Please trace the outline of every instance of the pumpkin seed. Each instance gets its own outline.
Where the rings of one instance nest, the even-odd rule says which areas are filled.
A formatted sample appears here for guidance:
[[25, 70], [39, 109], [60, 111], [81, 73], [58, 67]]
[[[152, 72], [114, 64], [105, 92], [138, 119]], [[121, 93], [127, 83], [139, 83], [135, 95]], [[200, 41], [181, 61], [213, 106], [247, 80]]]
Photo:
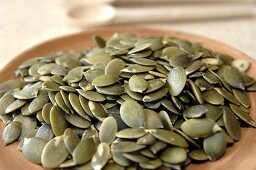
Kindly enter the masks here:
[[177, 55], [170, 58], [169, 61], [171, 66], [174, 67], [181, 66], [179, 67], [185, 68], [191, 64], [192, 63], [192, 59], [189, 55], [185, 54], [181, 55]]
[[106, 53], [104, 49], [98, 48], [94, 48], [94, 49], [90, 51], [90, 52], [86, 54], [86, 58], [83, 59], [88, 63], [92, 65], [97, 63], [101, 63], [106, 65], [111, 59], [110, 55], [107, 53]]
[[60, 164], [64, 162], [68, 156], [68, 152], [66, 148], [65, 147], [64, 141], [62, 136], [57, 136], [48, 142], [45, 146], [42, 152], [41, 159], [41, 160], [43, 167], [48, 168], [57, 168]]
[[167, 144], [167, 143], [161, 141], [157, 141], [149, 147], [150, 151], [154, 154], [155, 154], [160, 151], [166, 148]]
[[150, 132], [153, 136], [162, 141], [173, 145], [181, 147], [186, 147], [184, 148], [188, 147], [188, 144], [183, 137], [178, 134], [177, 133], [166, 130], [160, 129], [151, 129], [153, 130], [149, 130], [149, 134]]
[[119, 84], [115, 84], [110, 86], [104, 87], [96, 87], [97, 91], [98, 92], [102, 94], [109, 95], [120, 95], [124, 93], [125, 92], [123, 87]]
[[147, 134], [137, 139], [137, 144], [144, 145], [153, 145], [151, 144], [155, 143], [156, 139], [152, 134], [148, 133]]
[[50, 141], [54, 136], [53, 132], [50, 125], [46, 123], [44, 124], [40, 127], [36, 133], [35, 137], [37, 137], [47, 140], [45, 141]]
[[223, 134], [221, 133], [223, 132], [218, 132], [213, 135], [209, 137], [204, 139], [203, 143], [204, 151], [208, 156], [211, 161], [217, 160], [218, 159], [225, 153], [226, 147], [226, 142]]
[[95, 118], [96, 117], [98, 120], [102, 121], [106, 118], [108, 117], [107, 111], [106, 110], [102, 104], [97, 103], [97, 102], [90, 101], [89, 100], [88, 105], [91, 111]]
[[224, 79], [231, 87], [243, 89], [245, 88], [244, 85], [242, 78], [239, 73], [236, 69], [233, 69], [230, 67], [231, 68], [227, 67], [223, 67], [224, 71], [223, 69], [223, 77]]
[[129, 80], [129, 89], [134, 92], [138, 92], [141, 93], [147, 89], [149, 85], [149, 84], [143, 77], [135, 75], [133, 75]]
[[134, 139], [139, 138], [147, 134], [147, 132], [145, 132], [143, 128], [130, 128], [122, 130], [115, 134], [117, 136], [115, 137], [130, 139]]
[[69, 93], [69, 100], [72, 107], [80, 116], [88, 120], [90, 120], [90, 119], [87, 115], [85, 111], [83, 109], [81, 105], [79, 100], [79, 96], [74, 93]]
[[4, 145], [7, 145], [17, 140], [19, 137], [21, 133], [21, 128], [22, 124], [20, 122], [16, 121], [13, 121], [7, 125], [4, 129], [3, 134], [3, 139]]
[[204, 100], [211, 104], [216, 105], [223, 105], [224, 103], [224, 97], [218, 93], [215, 89], [211, 89], [213, 90], [206, 91], [202, 93]]
[[25, 100], [20, 100], [18, 99], [16, 100], [12, 103], [5, 109], [5, 113], [7, 114], [12, 112], [18, 109], [27, 103]]
[[84, 75], [87, 81], [90, 83], [97, 77], [101, 75], [104, 75], [104, 69], [96, 68], [94, 69], [90, 69], [85, 72]]
[[175, 147], [174, 146], [166, 148], [160, 156], [160, 159], [165, 162], [172, 164], [179, 164], [183, 162], [187, 159], [187, 154], [185, 149], [181, 147]]
[[75, 126], [79, 128], [89, 128], [91, 125], [91, 123], [87, 120], [78, 115], [72, 114], [65, 114], [64, 116], [66, 120], [66, 121]]
[[70, 154], [72, 154], [74, 150], [80, 141], [80, 140], [77, 134], [72, 129], [68, 128], [64, 131], [63, 137], [64, 143], [66, 147], [66, 148]]
[[183, 50], [177, 47], [173, 47], [175, 46], [171, 47], [168, 47], [163, 49], [162, 53], [161, 58], [168, 60], [167, 61], [171, 58], [175, 56], [179, 56], [187, 53]]
[[134, 73], [142, 73], [147, 72], [154, 69], [154, 67], [147, 66], [137, 65], [139, 64], [134, 64], [132, 65], [131, 65], [127, 67], [126, 67], [120, 71], [123, 71], [121, 72]]
[[30, 161], [36, 164], [41, 164], [41, 158], [42, 152], [44, 148], [48, 141], [39, 137], [34, 137], [32, 138], [25, 138], [24, 141], [22, 148], [23, 155]]
[[98, 77], [97, 77], [92, 81], [92, 85], [96, 86], [101, 87], [112, 85], [118, 81], [118, 78], [116, 76], [112, 75], [102, 75]]
[[232, 91], [235, 97], [244, 107], [249, 108], [250, 106], [250, 101], [248, 96], [247, 93], [246, 93], [243, 91], [236, 89], [232, 89]]
[[140, 150], [146, 147], [145, 145], [141, 145], [136, 143], [137, 142], [133, 142], [125, 141], [126, 142], [121, 142], [113, 143], [111, 147], [112, 151], [119, 153], [122, 152], [122, 153], [127, 152], [132, 152]]
[[139, 154], [124, 153], [123, 156], [132, 161], [138, 163], [145, 163], [149, 161], [149, 159]]
[[168, 88], [164, 87], [156, 91], [145, 95], [142, 100], [144, 101], [142, 102], [151, 102], [156, 101], [164, 97], [168, 92]]
[[224, 98], [237, 105], [240, 105], [239, 101], [234, 97], [235, 96], [223, 88], [215, 88], [216, 91], [221, 94]]
[[33, 99], [30, 104], [28, 109], [30, 113], [33, 113], [38, 111], [42, 109], [43, 107], [48, 101], [49, 100], [48, 95], [47, 93], [40, 93], [37, 98]]
[[144, 127], [147, 129], [150, 129], [163, 128], [163, 126], [162, 122], [158, 113], [152, 110], [148, 109], [144, 109], [143, 112], [144, 110], [144, 119], [145, 123]]
[[93, 38], [94, 43], [100, 48], [104, 48], [106, 44], [106, 41], [101, 37], [97, 35], [94, 35]]
[[62, 112], [59, 108], [59, 107], [55, 105], [51, 108], [50, 113], [50, 121], [53, 132], [55, 136], [59, 136], [62, 135], [67, 127], [67, 123]]
[[195, 105], [193, 106], [192, 106], [184, 110], [183, 115], [184, 117], [189, 118], [197, 118], [202, 116], [208, 111], [206, 107], [203, 105]]
[[116, 133], [117, 133], [117, 123], [114, 117], [109, 117], [105, 119], [104, 119], [100, 127], [99, 136], [100, 141], [103, 143], [110, 144], [114, 141]]
[[111, 156], [110, 149], [109, 145], [105, 143], [100, 143], [97, 147], [97, 149], [91, 160], [92, 168], [96, 170], [101, 170], [107, 163]]
[[82, 140], [81, 140], [79, 144], [78, 144], [74, 150], [72, 155], [73, 157], [74, 162], [78, 164], [83, 164], [89, 161], [93, 156], [96, 150], [96, 146], [97, 147], [94, 142], [92, 138], [87, 138]]
[[136, 101], [128, 100], [121, 105], [120, 110], [120, 115], [125, 124], [129, 126], [130, 127], [143, 127], [144, 123], [144, 112], [142, 108]]
[[209, 159], [205, 152], [203, 150], [199, 149], [194, 149], [196, 150], [193, 150], [188, 154], [191, 159], [198, 161], [204, 161]]
[[186, 120], [183, 124], [182, 122], [181, 128], [184, 133], [191, 137], [195, 139], [200, 138], [204, 138], [210, 136], [215, 133], [221, 130], [221, 129], [214, 121], [204, 118], [200, 119], [192, 119]]
[[167, 80], [167, 84], [168, 90], [170, 95], [174, 96], [178, 96], [180, 94], [184, 87], [187, 79], [185, 70], [181, 67], [176, 67], [172, 69], [168, 75]]
[[49, 124], [50, 124], [50, 111], [53, 106], [51, 103], [48, 103], [44, 105], [42, 109], [42, 116], [45, 122]]
[[241, 120], [250, 125], [255, 127], [256, 126], [256, 122], [247, 114], [249, 113], [247, 113], [238, 106], [233, 104], [230, 104], [231, 111], [232, 110], [235, 114], [235, 115], [241, 119]]
[[164, 128], [168, 130], [173, 131], [173, 126], [169, 116], [166, 111], [160, 111], [159, 114], [159, 116], [163, 125]]
[[241, 129], [239, 123], [236, 118], [233, 112], [232, 111], [229, 107], [224, 106], [223, 111], [223, 119], [225, 127], [228, 133], [233, 139], [238, 140], [240, 139], [241, 135]]

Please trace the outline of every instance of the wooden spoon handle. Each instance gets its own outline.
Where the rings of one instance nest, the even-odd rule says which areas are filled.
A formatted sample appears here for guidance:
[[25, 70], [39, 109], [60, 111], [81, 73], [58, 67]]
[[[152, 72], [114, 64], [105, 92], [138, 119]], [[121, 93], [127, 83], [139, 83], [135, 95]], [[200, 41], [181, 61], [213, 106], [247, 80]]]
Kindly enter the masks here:
[[150, 7], [144, 7], [122, 8], [116, 8], [116, 12], [115, 16], [111, 22], [115, 24], [130, 23], [142, 23], [149, 22], [172, 21], [192, 20], [207, 19], [217, 19], [221, 18], [242, 17], [249, 17], [254, 15], [253, 7], [250, 5], [232, 5], [213, 5], [209, 6], [209, 5], [179, 6], [172, 6]]

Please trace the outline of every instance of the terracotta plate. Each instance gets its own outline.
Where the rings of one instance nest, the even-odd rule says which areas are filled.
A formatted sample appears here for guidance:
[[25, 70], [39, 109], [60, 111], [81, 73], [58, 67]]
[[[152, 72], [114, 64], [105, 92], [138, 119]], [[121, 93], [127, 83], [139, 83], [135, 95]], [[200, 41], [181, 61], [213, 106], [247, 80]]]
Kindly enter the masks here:
[[[107, 38], [116, 32], [128, 32], [140, 35], [156, 35], [160, 36], [165, 35], [169, 35], [195, 42], [200, 42], [203, 46], [215, 51], [223, 52], [232, 56], [235, 58], [246, 59], [252, 63], [249, 72], [252, 76], [256, 78], [256, 64], [254, 60], [239, 51], [219, 42], [206, 38], [186, 33], [154, 29], [141, 28], [135, 27], [136, 28], [118, 27], [111, 27], [107, 28], [103, 28], [73, 35], [66, 36], [45, 42], [29, 49], [18, 56], [0, 71], [0, 83], [13, 77], [14, 70], [25, 60], [32, 57], [45, 54], [56, 51], [81, 50], [93, 46], [93, 43], [91, 39], [92, 35], [96, 34]], [[245, 128], [242, 133], [242, 139], [238, 142], [234, 144], [234, 146], [228, 149], [224, 157], [217, 161], [190, 165], [185, 169], [190, 170], [231, 170], [239, 170], [243, 169], [248, 170], [256, 170], [256, 129], [250, 128]], [[42, 167], [31, 163], [24, 158], [21, 152], [18, 151], [17, 146], [17, 142], [6, 147], [4, 147], [2, 139], [2, 132], [4, 127], [2, 123], [0, 123], [0, 132], [1, 136], [0, 143], [0, 169], [4, 169], [9, 170], [9, 169], [30, 170], [42, 170]], [[256, 118], [256, 113], [254, 113], [256, 106], [256, 94], [250, 93], [250, 98], [252, 103], [251, 114], [255, 120]]]

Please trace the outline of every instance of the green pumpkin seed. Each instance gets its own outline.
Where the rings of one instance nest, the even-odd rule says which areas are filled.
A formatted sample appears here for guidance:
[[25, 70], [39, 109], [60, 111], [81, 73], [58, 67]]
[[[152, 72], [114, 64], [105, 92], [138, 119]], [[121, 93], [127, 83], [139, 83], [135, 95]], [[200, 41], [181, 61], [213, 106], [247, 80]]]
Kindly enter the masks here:
[[179, 56], [187, 53], [183, 50], [177, 47], [173, 47], [175, 46], [171, 47], [168, 47], [163, 49], [162, 53], [161, 58], [166, 59], [168, 62], [169, 60], [169, 59], [175, 56]]
[[218, 159], [225, 153], [226, 147], [226, 142], [223, 134], [221, 133], [223, 132], [218, 132], [213, 135], [209, 137], [204, 139], [203, 144], [204, 151], [208, 156], [211, 161], [217, 160]]
[[149, 162], [149, 159], [142, 155], [138, 154], [124, 153], [123, 156], [128, 159], [132, 161], [133, 162], [140, 163], [144, 163]]
[[16, 100], [12, 103], [5, 109], [5, 113], [7, 114], [12, 112], [18, 109], [27, 103], [25, 100], [20, 100], [18, 99]]
[[42, 164], [44, 168], [57, 168], [60, 164], [64, 162], [68, 156], [68, 152], [66, 148], [65, 147], [64, 141], [62, 136], [58, 136], [49, 141], [45, 146], [42, 152], [41, 159]]
[[142, 100], [143, 97], [142, 94], [131, 91], [128, 84], [126, 82], [124, 85], [124, 88], [127, 94], [132, 98], [136, 100]]
[[35, 137], [31, 138], [25, 138], [24, 141], [22, 148], [22, 152], [25, 157], [30, 161], [36, 164], [41, 164], [41, 158], [42, 152], [44, 148], [48, 141], [39, 137]]
[[209, 159], [205, 152], [203, 150], [199, 149], [194, 149], [196, 150], [193, 150], [188, 154], [191, 159], [198, 161], [204, 161]]
[[152, 110], [148, 109], [143, 109], [144, 113], [144, 117], [145, 123], [144, 127], [147, 129], [150, 129], [163, 128], [163, 126], [162, 122], [158, 113]]
[[160, 156], [160, 159], [165, 162], [172, 164], [179, 164], [183, 162], [187, 159], [187, 154], [185, 149], [181, 147], [172, 147], [174, 146], [166, 148]]
[[210, 72], [205, 72], [207, 73], [202, 73], [203, 78], [211, 84], [217, 84], [219, 81], [217, 77], [213, 74]]
[[179, 114], [178, 110], [176, 109], [172, 102], [166, 99], [164, 99], [163, 101], [162, 99], [162, 104], [166, 109], [175, 114]]
[[135, 142], [123, 141], [125, 142], [121, 142], [113, 143], [111, 147], [111, 150], [118, 153], [123, 152], [121, 153], [130, 152], [138, 151], [146, 147], [145, 145], [140, 145]]
[[197, 147], [197, 148], [201, 148], [199, 144], [197, 143], [196, 142], [196, 141], [191, 138], [185, 134], [185, 133], [180, 130], [176, 128], [173, 129], [173, 130], [180, 135], [190, 143]]
[[105, 143], [100, 143], [98, 146], [96, 151], [91, 160], [91, 162], [93, 169], [98, 170], [102, 169], [107, 163], [111, 156], [110, 149], [109, 145]]
[[28, 109], [30, 113], [33, 113], [38, 111], [42, 109], [44, 105], [48, 102], [49, 99], [47, 93], [40, 93], [37, 98], [33, 99], [30, 104]]
[[58, 136], [62, 135], [67, 127], [67, 123], [61, 110], [60, 110], [58, 106], [55, 105], [51, 108], [50, 113], [50, 121], [54, 135], [57, 136]]
[[111, 146], [111, 151], [112, 157], [114, 161], [115, 162], [120, 165], [126, 167], [130, 165], [130, 161], [121, 154], [123, 153], [114, 152], [112, 149], [113, 143]]
[[54, 63], [48, 63], [50, 64], [45, 64], [39, 67], [37, 71], [40, 75], [45, 75], [50, 74], [53, 69], [57, 67], [59, 67]]
[[144, 112], [141, 106], [137, 102], [130, 100], [128, 100], [123, 103], [120, 108], [120, 115], [125, 124], [129, 126], [130, 127], [143, 127], [144, 123]]
[[236, 89], [232, 89], [232, 91], [235, 97], [245, 108], [249, 108], [250, 106], [250, 101], [248, 96], [247, 93], [244, 92], [244, 91]]
[[60, 89], [60, 85], [50, 80], [46, 81], [42, 84], [42, 89], [50, 91], [59, 91]]
[[72, 160], [68, 160], [59, 165], [59, 168], [70, 168], [76, 166], [77, 164], [71, 159]]
[[237, 105], [240, 105], [239, 101], [234, 97], [235, 96], [223, 88], [215, 88], [216, 91], [221, 94], [224, 98]]
[[50, 124], [50, 111], [53, 106], [51, 103], [48, 103], [44, 105], [42, 109], [42, 116], [45, 122], [49, 124]]
[[185, 147], [185, 148], [188, 147], [188, 144], [183, 137], [178, 134], [177, 133], [166, 130], [160, 129], [151, 129], [153, 130], [149, 130], [149, 134], [150, 132], [153, 136], [162, 141], [176, 146]]
[[202, 116], [208, 111], [206, 107], [203, 105], [195, 105], [193, 106], [192, 106], [184, 110], [183, 115], [184, 117], [189, 118], [197, 118]]
[[137, 64], [145, 66], [153, 66], [157, 64], [157, 62], [153, 60], [145, 58], [140, 58], [136, 57], [138, 58], [132, 58], [131, 61]]
[[73, 154], [73, 159], [75, 163], [79, 164], [83, 164], [89, 161], [93, 156], [96, 150], [96, 146], [97, 147], [94, 142], [92, 138], [87, 138], [85, 139], [80, 141], [80, 142], [76, 147], [74, 150], [72, 156]]
[[102, 76], [100, 75], [104, 75], [104, 69], [96, 68], [94, 69], [90, 69], [85, 72], [84, 75], [87, 81], [90, 83], [97, 77]]
[[68, 107], [66, 105], [64, 101], [60, 92], [58, 92], [55, 96], [55, 100], [57, 105], [64, 111], [67, 113], [70, 113], [70, 111]]
[[192, 62], [191, 65], [188, 66], [185, 70], [185, 71], [187, 75], [192, 73], [200, 69], [202, 65], [202, 62], [200, 60], [196, 60]]
[[120, 95], [124, 93], [125, 93], [125, 91], [123, 87], [119, 84], [115, 84], [110, 86], [104, 87], [96, 87], [97, 92], [102, 93], [100, 94], [111, 95]]
[[113, 75], [102, 75], [98, 77], [97, 77], [92, 81], [92, 85], [96, 86], [101, 87], [112, 85], [118, 81], [119, 80], [118, 77], [117, 77]]
[[79, 94], [80, 94], [87, 99], [92, 101], [101, 102], [106, 100], [105, 96], [96, 92], [92, 91], [85, 91], [78, 89], [77, 90]]
[[150, 56], [152, 53], [152, 51], [148, 50], [150, 51], [143, 51], [135, 53], [128, 55], [130, 58], [142, 58]]
[[142, 100], [144, 101], [142, 102], [151, 102], [156, 101], [164, 97], [168, 92], [168, 88], [164, 87], [160, 89], [151, 93], [145, 95]]
[[114, 59], [110, 61], [107, 65], [105, 69], [105, 74], [108, 75], [112, 75], [117, 77], [121, 74], [121, 70], [124, 69], [125, 65], [124, 61], [120, 59]]
[[79, 100], [79, 96], [77, 94], [73, 93], [69, 93], [69, 100], [72, 107], [79, 115], [88, 120], [90, 120], [90, 119], [86, 113], [83, 109], [81, 105]]
[[109, 54], [104, 51], [106, 50], [99, 48], [95, 48], [92, 50], [88, 53], [87, 52], [86, 58], [83, 59], [88, 63], [92, 65], [97, 63], [108, 64], [109, 61], [110, 63], [111, 58]]
[[213, 121], [217, 121], [221, 115], [222, 113], [222, 109], [214, 105], [209, 104], [205, 104], [206, 109], [207, 107], [207, 112], [205, 113], [207, 118], [213, 120]]
[[88, 103], [89, 101], [80, 95], [79, 96], [79, 100], [81, 105], [83, 109], [86, 113], [88, 116], [89, 114], [89, 116], [94, 118], [94, 117], [88, 105]]
[[199, 104], [204, 104], [204, 100], [203, 95], [196, 84], [191, 80], [188, 80], [188, 82], [190, 86], [192, 91], [193, 91], [194, 95], [197, 100]]
[[54, 136], [51, 126], [48, 124], [46, 123], [44, 124], [40, 127], [36, 133], [35, 137], [37, 137], [47, 140], [45, 141], [50, 141]]
[[181, 124], [181, 128], [184, 133], [191, 137], [195, 139], [200, 138], [204, 138], [210, 136], [216, 132], [220, 131], [221, 129], [214, 121], [204, 118], [200, 119], [190, 119]]
[[241, 129], [239, 123], [236, 118], [234, 114], [231, 109], [225, 106], [224, 105], [223, 112], [223, 119], [225, 127], [229, 135], [235, 140], [239, 140], [241, 136]]
[[223, 69], [223, 77], [224, 79], [231, 87], [243, 89], [245, 88], [244, 85], [242, 78], [240, 75], [240, 74], [237, 70], [230, 67], [231, 68], [227, 67], [223, 67], [224, 71]]
[[80, 81], [83, 77], [83, 67], [78, 67], [74, 68], [67, 73], [67, 74], [63, 79], [64, 82], [73, 83]]
[[22, 127], [21, 133], [19, 137], [19, 140], [21, 140], [25, 138], [25, 137], [27, 138], [34, 137], [36, 133], [37, 129], [36, 130], [37, 120], [34, 118], [28, 117], [21, 115], [23, 114], [18, 114], [13, 120], [13, 121], [17, 121], [21, 123], [22, 124], [21, 129]]
[[154, 154], [155, 154], [164, 149], [165, 149], [168, 144], [164, 142], [160, 141], [157, 141], [149, 147], [149, 150]]
[[[151, 144], [155, 143], [156, 139], [152, 134], [148, 133], [147, 134], [137, 139], [137, 144], [144, 145], [153, 145]], [[133, 135], [128, 135], [131, 136]]]
[[25, 84], [25, 82], [23, 80], [19, 79], [11, 79], [13, 80], [8, 80], [4, 82], [1, 82], [0, 87], [0, 92], [12, 90], [14, 89], [18, 89], [22, 88]]
[[115, 134], [116, 136], [116, 137], [128, 139], [134, 139], [139, 138], [147, 134], [143, 128], [127, 128], [129, 129], [125, 129], [120, 131]]
[[124, 167], [121, 166], [113, 162], [111, 162], [107, 163], [104, 167], [103, 170], [124, 170]]
[[256, 126], [256, 122], [250, 117], [248, 113], [247, 113], [238, 106], [233, 104], [230, 104], [231, 111], [232, 110], [235, 114], [235, 115], [241, 119], [241, 120], [250, 125], [255, 127]]
[[159, 116], [163, 125], [164, 129], [166, 129], [172, 131], [173, 131], [173, 126], [169, 116], [166, 111], [160, 111], [159, 114]]
[[185, 54], [181, 55], [177, 55], [170, 58], [169, 61], [171, 66], [174, 67], [181, 66], [179, 67], [185, 68], [191, 64], [192, 63], [192, 59], [189, 55]]
[[215, 89], [211, 89], [213, 90], [206, 91], [202, 93], [204, 100], [211, 104], [216, 105], [223, 105], [224, 103], [224, 97], [218, 93]]
[[80, 141], [80, 140], [77, 134], [76, 133], [76, 132], [69, 128], [67, 128], [64, 133], [63, 136], [64, 143], [66, 147], [66, 148], [70, 154], [72, 154], [74, 150]]
[[137, 65], [139, 64], [134, 64], [132, 65], [131, 65], [127, 67], [126, 67], [120, 71], [123, 71], [121, 72], [134, 73], [142, 73], [147, 72], [154, 69], [154, 67], [147, 66]]
[[94, 116], [95, 117], [99, 120], [102, 121], [109, 116], [108, 115], [108, 114], [106, 110], [102, 104], [96, 102], [90, 101], [89, 100], [88, 105], [91, 111]]
[[93, 38], [94, 43], [100, 48], [104, 48], [106, 44], [106, 41], [101, 37], [97, 35], [94, 35]]
[[133, 75], [129, 80], [129, 89], [134, 92], [137, 92], [141, 93], [147, 89], [149, 85], [149, 84], [143, 77], [135, 75]]
[[213, 89], [213, 86], [205, 80], [202, 78], [197, 78], [195, 82], [195, 83], [199, 88], [201, 91], [209, 90]]
[[114, 117], [109, 117], [105, 119], [104, 119], [100, 127], [99, 134], [99, 138], [102, 143], [110, 144], [114, 141], [115, 137], [115, 135], [117, 132], [117, 123]]
[[14, 121], [10, 123], [4, 128], [3, 135], [3, 139], [4, 145], [7, 145], [17, 140], [19, 137], [21, 133], [22, 125], [21, 123], [17, 121]]
[[91, 123], [87, 120], [78, 115], [72, 114], [65, 114], [64, 116], [66, 120], [66, 121], [75, 126], [79, 128], [89, 128], [91, 125]]
[[176, 68], [172, 69], [168, 75], [167, 80], [167, 84], [168, 90], [170, 95], [174, 96], [178, 96], [180, 94], [184, 87], [187, 79], [185, 70], [181, 67], [174, 67]]

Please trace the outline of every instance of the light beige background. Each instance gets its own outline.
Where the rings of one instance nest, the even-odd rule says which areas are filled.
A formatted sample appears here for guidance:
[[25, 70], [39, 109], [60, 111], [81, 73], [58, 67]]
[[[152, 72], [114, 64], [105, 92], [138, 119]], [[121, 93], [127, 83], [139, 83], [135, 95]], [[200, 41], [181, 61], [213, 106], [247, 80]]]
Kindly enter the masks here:
[[[67, 11], [66, 0], [44, 0], [40, 1], [36, 0], [0, 0], [0, 68], [7, 64], [10, 60], [23, 51], [37, 44], [46, 40], [64, 35], [85, 30], [71, 24], [66, 14]], [[189, 32], [209, 37], [221, 41], [238, 49], [256, 59], [256, 18], [240, 18], [238, 19], [233, 19], [213, 21], [202, 21], [182, 23], [171, 23], [145, 24], [141, 24], [141, 26], [147, 26], [159, 28], [163, 28], [169, 30], [175, 30]]]

